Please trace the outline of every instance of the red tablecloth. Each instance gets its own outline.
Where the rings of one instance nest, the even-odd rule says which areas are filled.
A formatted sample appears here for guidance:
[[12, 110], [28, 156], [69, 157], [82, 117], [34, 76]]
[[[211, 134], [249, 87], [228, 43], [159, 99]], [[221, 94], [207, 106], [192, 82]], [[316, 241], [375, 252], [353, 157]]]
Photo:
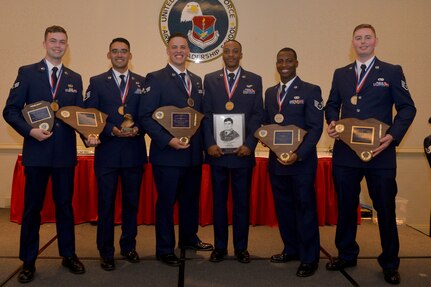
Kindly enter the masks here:
[[[97, 185], [93, 167], [93, 156], [78, 156], [78, 162], [75, 172], [75, 188], [73, 202], [75, 220], [76, 224], [87, 222], [97, 221]], [[268, 160], [264, 158], [256, 158], [256, 165], [253, 172], [252, 188], [250, 202], [250, 225], [261, 225], [276, 226], [277, 222], [269, 176], [267, 170]], [[317, 209], [319, 225], [336, 224], [337, 220], [337, 206], [332, 179], [332, 158], [319, 158], [316, 182]], [[151, 165], [147, 164], [145, 169], [141, 192], [138, 219], [138, 224], [155, 224], [155, 206], [157, 194], [153, 178]], [[25, 177], [20, 154], [16, 162], [13, 178], [11, 199], [10, 220], [20, 224], [22, 220]], [[200, 225], [212, 224], [212, 193], [210, 171], [209, 165], [203, 165], [202, 183], [200, 201]], [[41, 211], [42, 222], [55, 222], [55, 208], [52, 198], [51, 187], [49, 183], [43, 210]], [[115, 217], [116, 224], [121, 222], [121, 190], [119, 186], [117, 194]], [[231, 199], [229, 199], [229, 219], [232, 212]]]

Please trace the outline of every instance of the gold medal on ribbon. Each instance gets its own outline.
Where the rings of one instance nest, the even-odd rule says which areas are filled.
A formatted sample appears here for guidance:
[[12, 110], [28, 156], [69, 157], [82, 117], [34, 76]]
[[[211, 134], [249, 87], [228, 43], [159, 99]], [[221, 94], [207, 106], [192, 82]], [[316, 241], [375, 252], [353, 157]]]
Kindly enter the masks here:
[[283, 122], [284, 120], [284, 116], [281, 114], [279, 113], [275, 115], [274, 118], [275, 122], [279, 124]]
[[50, 105], [52, 110], [55, 112], [59, 110], [59, 103], [58, 105], [57, 101], [52, 101]]
[[124, 115], [124, 107], [122, 104], [118, 109], [118, 113], [121, 115]]
[[356, 94], [352, 96], [350, 100], [352, 105], [357, 105], [358, 97]]
[[233, 110], [234, 106], [234, 103], [230, 101], [228, 101], [225, 105], [226, 110], [229, 111]]
[[195, 106], [194, 105], [194, 100], [192, 98], [188, 98], [187, 100], [187, 104], [191, 107]]

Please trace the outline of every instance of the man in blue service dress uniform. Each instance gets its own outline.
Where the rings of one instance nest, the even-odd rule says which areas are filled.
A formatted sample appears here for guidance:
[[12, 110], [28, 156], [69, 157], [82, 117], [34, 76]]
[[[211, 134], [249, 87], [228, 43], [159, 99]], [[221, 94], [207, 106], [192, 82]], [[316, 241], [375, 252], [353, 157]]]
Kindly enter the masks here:
[[100, 136], [101, 143], [95, 148], [95, 170], [98, 186], [98, 215], [97, 244], [101, 259], [101, 266], [105, 271], [115, 270], [114, 253], [114, 222], [115, 202], [118, 180], [121, 176], [122, 206], [122, 234], [120, 240], [121, 253], [129, 262], [134, 263], [139, 262], [139, 256], [136, 250], [137, 218], [140, 190], [143, 173], [143, 166], [147, 161], [144, 133], [139, 123], [133, 124], [138, 118], [139, 105], [142, 95], [142, 89], [144, 85], [144, 77], [131, 72], [128, 68], [129, 61], [132, 57], [129, 40], [122, 38], [114, 38], [110, 44], [107, 56], [113, 67], [106, 72], [90, 79], [90, 84], [87, 91], [85, 103], [86, 107], [96, 108], [108, 115], [105, 128]]
[[296, 152], [291, 155], [288, 161], [279, 160], [274, 152], [270, 152], [268, 167], [280, 233], [284, 244], [284, 248], [281, 254], [271, 256], [271, 263], [282, 263], [299, 259], [300, 263], [296, 275], [300, 277], [312, 276], [318, 267], [320, 249], [316, 202], [316, 196], [314, 185], [317, 166], [317, 155], [316, 146], [323, 131], [323, 103], [320, 87], [303, 81], [295, 74], [298, 63], [296, 52], [290, 48], [284, 48], [278, 52], [276, 64], [277, 70], [280, 75], [280, 83], [266, 90], [265, 97], [266, 124], [294, 125], [307, 131], [302, 143]]
[[[240, 43], [231, 39], [224, 44], [222, 55], [225, 67], [222, 69], [206, 75], [204, 81], [205, 94], [204, 99], [204, 135], [205, 149], [208, 155], [205, 160], [211, 165], [211, 173], [213, 193], [213, 208], [215, 249], [211, 255], [210, 262], [221, 262], [227, 254], [228, 234], [228, 225], [227, 202], [230, 181], [232, 185], [233, 211], [233, 235], [234, 251], [238, 261], [244, 263], [250, 263], [250, 256], [248, 251], [249, 213], [249, 198], [251, 187], [251, 180], [255, 159], [254, 153], [257, 141], [253, 134], [260, 126], [264, 118], [262, 91], [262, 80], [260, 76], [245, 70], [239, 65], [242, 57], [242, 48]], [[213, 114], [244, 114], [244, 143], [231, 154], [224, 153], [216, 141], [214, 133]]]
[[[378, 256], [378, 261], [383, 270], [385, 280], [391, 284], [400, 284], [400, 275], [398, 271], [400, 260], [398, 256], [399, 244], [395, 211], [395, 198], [397, 193], [396, 174], [396, 153], [395, 148], [401, 141], [415, 116], [416, 110], [408, 89], [404, 75], [401, 67], [383, 62], [376, 58], [374, 52], [377, 41], [375, 30], [370, 24], [361, 24], [354, 29], [352, 43], [356, 56], [355, 62], [335, 71], [333, 78], [332, 86], [326, 108], [326, 120], [328, 124], [327, 134], [337, 140], [339, 136], [335, 130], [336, 121], [340, 118], [354, 118], [363, 119], [374, 118], [389, 125], [389, 129], [384, 137], [380, 139], [380, 146], [373, 150], [373, 158], [368, 162], [362, 162], [356, 154], [343, 142], [336, 140], [334, 145], [333, 164], [333, 177], [338, 199], [338, 221], [335, 242], [338, 249], [339, 257], [326, 265], [328, 270], [338, 270], [348, 267], [356, 266], [359, 247], [355, 240], [357, 228], [357, 207], [359, 203], [360, 184], [361, 180], [365, 176], [369, 193], [378, 216], [378, 222], [382, 249], [382, 253]], [[393, 109], [394, 105], [397, 113], [393, 118]]]
[[51, 26], [46, 29], [43, 44], [46, 51], [45, 57], [41, 62], [21, 67], [18, 72], [17, 78], [11, 90], [3, 112], [4, 119], [24, 138], [22, 159], [26, 178], [25, 189], [24, 210], [20, 240], [20, 258], [23, 262], [23, 266], [18, 276], [19, 282], [26, 283], [33, 280], [35, 271], [35, 263], [39, 247], [40, 213], [42, 209], [49, 177], [52, 181], [52, 193], [56, 209], [56, 222], [59, 253], [63, 258], [62, 265], [69, 269], [72, 273], [81, 274], [85, 272], [85, 268], [78, 258], [75, 253], [74, 219], [72, 205], [72, 201], [74, 186], [74, 172], [77, 161], [76, 142], [76, 135], [73, 129], [58, 119], [54, 119], [54, 125], [51, 132], [40, 128], [34, 128], [27, 123], [21, 113], [25, 105], [44, 100], [50, 102], [54, 111], [63, 106], [82, 106], [82, 80], [80, 75], [65, 67], [62, 63], [62, 58], [68, 48], [68, 37], [66, 31], [61, 26]]
[[175, 244], [174, 221], [173, 223], [174, 204], [178, 199], [179, 207], [179, 247], [201, 251], [212, 251], [212, 245], [201, 241], [197, 235], [199, 221], [198, 217], [200, 188], [201, 182], [203, 154], [202, 138], [200, 128], [191, 138], [189, 143], [185, 143], [174, 137], [152, 118], [152, 114], [157, 108], [165, 106], [174, 106], [181, 108], [189, 106], [200, 112], [203, 94], [201, 78], [186, 69], [186, 60], [190, 52], [186, 36], [175, 32], [168, 41], [167, 53], [169, 60], [168, 65], [163, 69], [150, 73], [146, 76], [145, 91], [140, 106], [140, 122], [151, 138], [150, 155], [150, 162], [152, 163], [153, 173], [158, 195], [156, 206], [156, 256], [162, 262], [171, 266], [180, 266], [180, 261], [174, 252]]

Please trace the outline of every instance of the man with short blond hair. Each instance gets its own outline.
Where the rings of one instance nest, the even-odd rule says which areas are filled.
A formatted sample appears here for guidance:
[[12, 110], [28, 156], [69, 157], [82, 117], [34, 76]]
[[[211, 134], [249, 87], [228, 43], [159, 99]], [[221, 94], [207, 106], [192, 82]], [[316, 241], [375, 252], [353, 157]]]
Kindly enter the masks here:
[[[327, 132], [329, 136], [335, 139], [333, 158], [333, 178], [338, 200], [338, 221], [335, 241], [339, 255], [336, 259], [328, 263], [326, 269], [333, 271], [356, 266], [359, 252], [359, 246], [356, 241], [357, 223], [357, 210], [361, 188], [360, 183], [365, 176], [367, 182], [368, 190], [379, 219], [379, 227], [382, 249], [382, 253], [378, 256], [378, 261], [383, 270], [385, 281], [391, 284], [400, 284], [400, 275], [398, 271], [400, 260], [398, 256], [399, 244], [395, 211], [395, 198], [397, 193], [396, 172], [396, 148], [401, 142], [416, 114], [416, 109], [407, 86], [401, 66], [387, 63], [379, 60], [375, 55], [375, 51], [378, 41], [374, 27], [368, 24], [362, 24], [355, 27], [353, 33], [352, 46], [356, 55], [356, 61], [342, 68], [336, 70], [333, 77], [332, 86], [326, 108], [326, 120], [328, 124]], [[390, 126], [389, 130], [380, 140], [380, 145], [372, 151], [372, 159], [364, 163], [346, 144], [339, 140], [339, 134], [335, 129], [336, 121], [345, 118], [356, 118], [362, 120], [374, 118]], [[393, 107], [397, 111], [394, 118], [393, 114]]]

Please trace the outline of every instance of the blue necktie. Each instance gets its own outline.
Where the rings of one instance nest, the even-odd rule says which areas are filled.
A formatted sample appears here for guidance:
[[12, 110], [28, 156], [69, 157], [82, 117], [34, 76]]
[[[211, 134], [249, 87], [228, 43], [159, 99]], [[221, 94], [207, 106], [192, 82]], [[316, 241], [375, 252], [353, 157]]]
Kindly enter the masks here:
[[365, 74], [366, 69], [366, 65], [364, 64], [362, 64], [361, 67], [361, 71], [359, 79], [360, 82], [362, 80]]
[[125, 75], [120, 75], [119, 77], [121, 78], [120, 85], [120, 89], [122, 93], [124, 93], [126, 85], [125, 79]]
[[232, 89], [234, 82], [235, 75], [234, 73], [230, 73], [228, 74], [229, 80], [228, 79], [229, 83], [229, 88]]
[[58, 80], [57, 73], [58, 69], [57, 67], [53, 67], [52, 69], [51, 80], [53, 89], [55, 87], [56, 87], [57, 82]]

